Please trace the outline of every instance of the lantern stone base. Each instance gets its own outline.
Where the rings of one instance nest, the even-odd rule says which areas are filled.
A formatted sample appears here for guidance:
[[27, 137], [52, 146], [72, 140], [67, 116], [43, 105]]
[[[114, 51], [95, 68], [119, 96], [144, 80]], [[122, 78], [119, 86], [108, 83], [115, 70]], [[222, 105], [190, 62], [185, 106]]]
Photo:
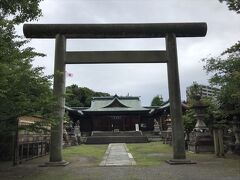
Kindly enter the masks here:
[[171, 165], [175, 165], [188, 164], [196, 164], [196, 162], [190, 160], [184, 159], [173, 159], [169, 160], [166, 160], [167, 163]]
[[47, 162], [44, 164], [39, 166], [42, 167], [54, 167], [63, 166], [67, 166], [70, 162], [65, 161], [63, 160], [64, 161], [54, 162]]
[[209, 132], [193, 132], [191, 133], [190, 134], [190, 140], [188, 146], [188, 150], [195, 153], [208, 152], [214, 152], [214, 145], [213, 138]]
[[213, 153], [214, 151], [214, 146], [208, 146], [204, 145], [206, 146], [202, 145], [188, 145], [188, 150], [195, 153], [208, 152], [209, 152]]

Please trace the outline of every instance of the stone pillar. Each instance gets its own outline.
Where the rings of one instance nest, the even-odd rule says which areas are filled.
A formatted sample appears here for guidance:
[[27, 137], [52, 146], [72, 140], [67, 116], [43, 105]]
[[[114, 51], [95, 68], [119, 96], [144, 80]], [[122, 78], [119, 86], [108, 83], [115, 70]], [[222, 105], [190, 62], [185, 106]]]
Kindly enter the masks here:
[[220, 150], [219, 148], [220, 152], [219, 150], [220, 153], [220, 157], [221, 155], [223, 158], [224, 154], [224, 147], [223, 134], [223, 129], [218, 129], [219, 144], [219, 146]]
[[57, 119], [57, 120], [56, 124], [52, 125], [51, 130], [51, 135], [50, 154], [50, 162], [47, 164], [54, 165], [65, 165], [66, 163], [63, 159], [62, 155], [63, 135], [63, 120], [65, 111], [64, 107], [65, 103], [64, 93], [65, 95], [65, 61], [66, 43], [66, 39], [64, 35], [58, 34], [56, 35], [55, 48], [55, 59], [54, 72], [54, 76], [53, 93], [56, 98], [57, 102], [57, 105], [55, 111], [56, 111], [55, 115]]
[[224, 151], [223, 136], [223, 130], [219, 128], [215, 128], [214, 130], [213, 128], [213, 132], [214, 144], [215, 155], [219, 157], [223, 157], [224, 155]]
[[173, 159], [186, 159], [185, 147], [184, 136], [184, 131], [182, 117], [182, 111], [181, 102], [180, 89], [179, 78], [178, 63], [177, 52], [176, 37], [175, 35], [171, 33], [166, 35], [166, 47], [168, 59], [167, 67], [168, 75], [168, 84], [169, 92], [170, 106], [170, 110], [172, 122], [172, 135], [173, 155]]

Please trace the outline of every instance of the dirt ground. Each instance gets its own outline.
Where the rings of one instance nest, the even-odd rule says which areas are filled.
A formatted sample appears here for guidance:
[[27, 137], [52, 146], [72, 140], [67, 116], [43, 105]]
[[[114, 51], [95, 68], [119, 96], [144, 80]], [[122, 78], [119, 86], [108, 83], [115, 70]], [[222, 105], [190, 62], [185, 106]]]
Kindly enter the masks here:
[[197, 162], [197, 164], [185, 165], [170, 165], [166, 163], [162, 163], [158, 166], [135, 166], [113, 167], [100, 167], [94, 164], [96, 160], [90, 157], [81, 157], [70, 159], [71, 163], [65, 167], [40, 167], [38, 166], [49, 160], [47, 156], [29, 161], [23, 163], [17, 166], [13, 167], [10, 162], [0, 163], [0, 180], [14, 180], [18, 179], [29, 180], [73, 180], [90, 179], [113, 180], [131, 180], [133, 179], [150, 180], [160, 179], [165, 180], [226, 180], [240, 180], [240, 156], [228, 155], [224, 158], [217, 158], [212, 154], [193, 154], [188, 157]]

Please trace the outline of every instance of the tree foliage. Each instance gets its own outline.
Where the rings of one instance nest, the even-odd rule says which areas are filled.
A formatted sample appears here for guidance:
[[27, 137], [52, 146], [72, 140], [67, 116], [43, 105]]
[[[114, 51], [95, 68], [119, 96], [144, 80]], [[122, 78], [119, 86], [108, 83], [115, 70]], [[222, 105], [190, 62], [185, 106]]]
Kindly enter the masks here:
[[240, 1], [238, 0], [219, 0], [221, 3], [224, 2], [226, 3], [229, 9], [230, 10], [237, 11], [235, 12], [240, 13]]
[[39, 3], [43, 0], [1, 0], [0, 3], [0, 17], [3, 18], [7, 19], [15, 24], [19, 24], [28, 21], [37, 20], [42, 14], [42, 12], [40, 8], [39, 7]]
[[195, 112], [194, 113], [193, 109], [190, 109], [186, 111], [186, 112], [182, 117], [184, 125], [184, 129], [187, 134], [189, 134], [194, 128], [196, 123]]
[[160, 106], [164, 103], [163, 100], [162, 96], [156, 95], [158, 96], [156, 96], [152, 99], [151, 106]]
[[[207, 64], [204, 67], [207, 73], [211, 73], [212, 75], [210, 82], [211, 84], [220, 86], [221, 88], [219, 99], [219, 101], [221, 104], [221, 114], [240, 114], [240, 90], [239, 92], [240, 86], [240, 41], [239, 41], [223, 52], [220, 56], [216, 57], [206, 58], [202, 60]], [[240, 13], [240, 1], [238, 0], [219, 0], [222, 4], [222, 2], [225, 2], [230, 10], [237, 11], [235, 12]]]
[[187, 98], [188, 98], [187, 100], [189, 105], [192, 105], [197, 101], [202, 98], [202, 90], [198, 83], [197, 82], [193, 82], [193, 84], [189, 87], [189, 91], [187, 91]]
[[36, 19], [41, 15], [41, 11], [39, 8], [39, 4], [40, 0], [21, 0], [17, 1], [9, 0], [7, 1], [1, 0], [0, 9], [1, 14], [0, 17], [0, 131], [8, 132], [12, 130], [14, 123], [19, 116], [36, 114], [49, 116], [54, 103], [52, 94], [50, 77], [43, 74], [43, 67], [33, 67], [32, 62], [36, 56], [44, 56], [43, 54], [35, 52], [33, 48], [29, 47], [26, 47], [28, 41], [17, 35], [16, 35], [14, 26], [25, 21]]
[[219, 110], [219, 106], [216, 102], [209, 98], [202, 98], [197, 101], [195, 100], [192, 101], [191, 99], [188, 105], [190, 106], [190, 109], [186, 111], [186, 112], [183, 116], [184, 127], [186, 132], [189, 133], [193, 130], [195, 126], [197, 121], [196, 116], [196, 112], [194, 108], [193, 109], [194, 105], [198, 105], [200, 104], [206, 106], [205, 110], [204, 111], [204, 121], [207, 127], [211, 129], [218, 120], [219, 122], [219, 116], [221, 112]]
[[205, 106], [204, 113], [204, 122], [206, 123], [207, 127], [211, 128], [216, 118], [216, 114], [219, 114], [219, 105], [215, 98], [211, 98], [203, 97], [202, 94], [202, 89], [197, 82], [193, 82], [192, 87], [191, 85], [188, 94], [188, 105], [190, 108], [183, 116], [183, 120], [186, 132], [189, 133], [193, 130], [197, 121], [196, 116], [196, 109], [193, 107], [200, 106]]
[[222, 55], [226, 54], [230, 53], [229, 54], [237, 52], [240, 53], [240, 41], [239, 41], [232, 46], [222, 53]]
[[76, 84], [69, 86], [66, 89], [66, 105], [72, 107], [90, 107], [91, 103], [92, 96], [93, 97], [110, 96], [108, 93], [100, 92], [96, 92], [86, 87], [78, 87], [78, 85], [74, 85]]
[[234, 111], [236, 112], [240, 112], [240, 54], [239, 49], [237, 52], [229, 53], [223, 53], [225, 54], [218, 57], [214, 57], [210, 58], [204, 60], [206, 64], [204, 67], [207, 73], [211, 73], [213, 74], [210, 80], [211, 84], [220, 86], [221, 88], [219, 99], [220, 102], [222, 107], [226, 110]]

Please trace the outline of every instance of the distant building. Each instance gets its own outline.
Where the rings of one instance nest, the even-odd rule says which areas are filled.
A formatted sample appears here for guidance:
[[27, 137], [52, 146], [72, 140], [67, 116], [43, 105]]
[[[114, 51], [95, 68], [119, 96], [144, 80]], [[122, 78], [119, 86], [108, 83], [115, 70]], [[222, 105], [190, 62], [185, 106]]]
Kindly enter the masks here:
[[[169, 117], [170, 111], [170, 103], [168, 102], [160, 106], [153, 106], [143, 107], [141, 104], [140, 98], [135, 96], [120, 96], [114, 95], [116, 96], [94, 97], [92, 99], [90, 107], [65, 107], [65, 109], [68, 113], [71, 122], [68, 126], [66, 123], [66, 133], [71, 134], [73, 128], [76, 124], [80, 124], [80, 131], [82, 136], [86, 138], [85, 144], [121, 143], [139, 143], [143, 143], [148, 141], [146, 134], [151, 136], [154, 130], [154, 125], [158, 125], [161, 132], [165, 131], [167, 129], [166, 122], [166, 118]], [[188, 106], [182, 104], [183, 113]]]
[[[139, 130], [144, 131], [153, 131], [154, 119], [159, 120], [160, 116], [166, 116], [170, 114], [170, 103], [168, 102], [161, 106], [153, 106], [143, 107], [139, 97], [129, 96], [120, 96], [114, 95], [116, 96], [97, 97], [93, 97], [91, 103], [91, 107], [65, 107], [68, 114], [74, 125], [79, 120], [80, 128], [81, 132], [87, 132], [100, 131], [112, 131], [117, 128], [120, 131], [135, 131], [137, 123], [139, 126]], [[185, 109], [187, 105], [182, 104], [183, 109]]]
[[[201, 96], [204, 98], [212, 98], [216, 99], [217, 96], [220, 91], [220, 89], [218, 89], [218, 88], [206, 85], [197, 84], [201, 91]], [[190, 90], [193, 85], [192, 85], [186, 88], [186, 95], [187, 101], [189, 100]]]
[[81, 132], [104, 131], [111, 131], [117, 129], [120, 131], [135, 131], [135, 124], [139, 124], [141, 130], [152, 130], [154, 125], [153, 119], [149, 117], [149, 113], [151, 109], [146, 108], [142, 107], [139, 97], [135, 97], [129, 96], [123, 97], [115, 95], [116, 96], [98, 97], [93, 97], [91, 103], [91, 107], [81, 108], [76, 107], [74, 108], [65, 108], [69, 113], [70, 119], [72, 119], [74, 123], [78, 120], [80, 121]]

